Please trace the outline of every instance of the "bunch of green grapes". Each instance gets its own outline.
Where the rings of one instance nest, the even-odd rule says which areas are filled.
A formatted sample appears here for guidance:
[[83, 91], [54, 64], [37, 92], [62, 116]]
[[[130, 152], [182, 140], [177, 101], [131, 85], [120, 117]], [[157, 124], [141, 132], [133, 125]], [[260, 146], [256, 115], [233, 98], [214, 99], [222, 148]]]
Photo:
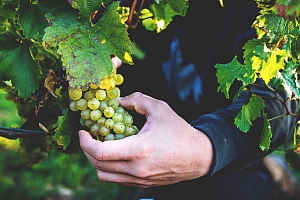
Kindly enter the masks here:
[[103, 141], [112, 140], [116, 140], [124, 138], [133, 135], [137, 134], [139, 130], [133, 123], [133, 116], [128, 113], [124, 108], [119, 105], [117, 98], [120, 97], [120, 90], [118, 86], [122, 84], [124, 80], [123, 76], [117, 73], [115, 68], [109, 77], [105, 76], [99, 85], [94, 84], [90, 84], [89, 87], [79, 88], [69, 88], [69, 96], [70, 100], [69, 109], [75, 112], [80, 112], [80, 124], [87, 128], [91, 135], [99, 140]]

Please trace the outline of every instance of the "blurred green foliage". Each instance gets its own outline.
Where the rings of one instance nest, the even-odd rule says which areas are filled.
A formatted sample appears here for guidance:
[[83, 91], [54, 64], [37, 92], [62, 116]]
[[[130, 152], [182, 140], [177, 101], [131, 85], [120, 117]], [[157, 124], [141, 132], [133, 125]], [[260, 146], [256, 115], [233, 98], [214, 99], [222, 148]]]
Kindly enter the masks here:
[[13, 101], [7, 101], [5, 98], [6, 92], [0, 89], [0, 110], [1, 114], [0, 119], [0, 126], [3, 127], [20, 127], [21, 123], [22, 125], [22, 120], [18, 115], [18, 111]]

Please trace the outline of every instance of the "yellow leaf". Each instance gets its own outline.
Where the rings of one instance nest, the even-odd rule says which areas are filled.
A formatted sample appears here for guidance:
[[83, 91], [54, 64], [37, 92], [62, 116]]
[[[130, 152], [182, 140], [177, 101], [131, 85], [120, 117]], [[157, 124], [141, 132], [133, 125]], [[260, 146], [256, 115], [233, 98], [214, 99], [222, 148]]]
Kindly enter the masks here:
[[251, 58], [252, 62], [252, 69], [256, 71], [259, 71], [261, 67], [262, 60], [258, 57], [256, 56], [254, 56]]
[[129, 63], [133, 63], [133, 61], [131, 55], [127, 52], [125, 52], [124, 57], [125, 60]]
[[277, 75], [278, 71], [284, 68], [285, 64], [284, 62], [287, 55], [286, 51], [282, 50], [274, 50], [276, 51], [271, 51], [269, 57], [267, 61], [263, 61], [262, 68], [260, 71], [260, 74], [262, 78], [265, 82], [266, 84], [270, 83], [268, 82]]

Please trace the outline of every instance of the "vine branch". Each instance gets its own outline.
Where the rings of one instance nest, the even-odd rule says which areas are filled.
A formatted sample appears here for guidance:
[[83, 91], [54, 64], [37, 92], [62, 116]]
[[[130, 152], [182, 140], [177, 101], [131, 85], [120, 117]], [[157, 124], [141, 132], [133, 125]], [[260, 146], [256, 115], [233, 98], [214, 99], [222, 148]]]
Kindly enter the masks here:
[[31, 136], [51, 136], [55, 134], [54, 131], [55, 130], [48, 130], [48, 133], [44, 131], [40, 130], [30, 130], [24, 129], [8, 128], [0, 127], [0, 136], [10, 139], [14, 139]]

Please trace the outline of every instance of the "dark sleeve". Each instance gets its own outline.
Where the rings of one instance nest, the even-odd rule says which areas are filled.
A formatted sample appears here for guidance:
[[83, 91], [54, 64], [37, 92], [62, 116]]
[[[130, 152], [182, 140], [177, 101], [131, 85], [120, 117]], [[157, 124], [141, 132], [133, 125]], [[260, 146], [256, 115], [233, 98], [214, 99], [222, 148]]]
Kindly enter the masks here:
[[[226, 109], [220, 109], [208, 114], [203, 115], [191, 123], [192, 126], [206, 134], [210, 139], [212, 143], [214, 151], [214, 157], [212, 166], [208, 176], [212, 175], [229, 164], [233, 164], [237, 163], [239, 167], [244, 167], [240, 165], [245, 165], [262, 157], [271, 152], [261, 151], [259, 144], [259, 139], [262, 133], [263, 122], [261, 118], [258, 118], [251, 127], [248, 133], [241, 132], [234, 124], [234, 119], [240, 110], [247, 97], [247, 92], [243, 92], [240, 96], [237, 101], [232, 104]], [[271, 146], [270, 150], [283, 144], [293, 133], [293, 131], [296, 121], [295, 117], [290, 116], [283, 117], [270, 121], [272, 131]], [[268, 119], [284, 114], [287, 112], [283, 104], [278, 101], [267, 97], [273, 97], [274, 93], [267, 89], [262, 87], [254, 87], [252, 91], [260, 96], [264, 96], [265, 104], [265, 109]], [[294, 114], [297, 108], [296, 101], [292, 100], [293, 101], [287, 101], [287, 107]], [[278, 93], [278, 97], [284, 100], [288, 97], [285, 92]]]

